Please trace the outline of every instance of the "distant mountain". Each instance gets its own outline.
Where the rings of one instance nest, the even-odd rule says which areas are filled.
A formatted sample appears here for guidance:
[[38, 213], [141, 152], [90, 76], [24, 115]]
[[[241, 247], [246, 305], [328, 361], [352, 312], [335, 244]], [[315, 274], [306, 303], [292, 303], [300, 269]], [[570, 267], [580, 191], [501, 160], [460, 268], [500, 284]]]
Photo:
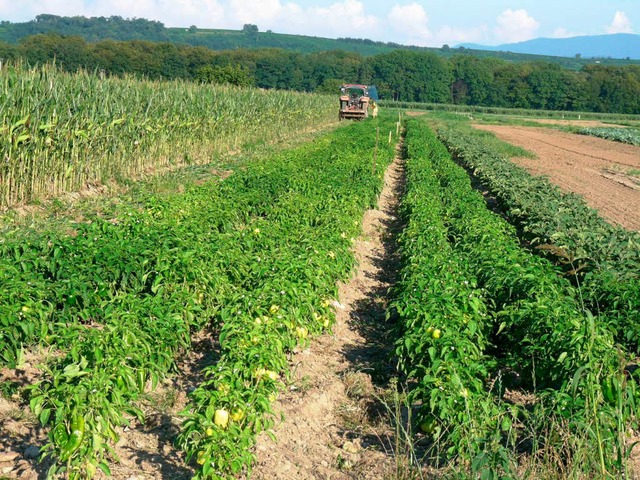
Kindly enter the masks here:
[[462, 47], [477, 50], [486, 50], [528, 54], [558, 56], [563, 57], [574, 57], [579, 54], [582, 58], [597, 58], [640, 59], [640, 34], [617, 34], [589, 36], [582, 36], [567, 38], [540, 38], [522, 42], [492, 46], [487, 46], [475, 44], [461, 44]]

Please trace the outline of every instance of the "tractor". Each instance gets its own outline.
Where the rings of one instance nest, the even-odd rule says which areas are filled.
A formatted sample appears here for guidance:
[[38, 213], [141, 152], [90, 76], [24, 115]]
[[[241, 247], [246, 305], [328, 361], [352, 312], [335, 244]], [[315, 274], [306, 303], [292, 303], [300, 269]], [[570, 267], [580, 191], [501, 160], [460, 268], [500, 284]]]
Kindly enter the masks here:
[[375, 86], [370, 86], [355, 84], [346, 84], [341, 86], [339, 120], [348, 119], [354, 119], [358, 120], [368, 117], [369, 100], [377, 100], [377, 91]]

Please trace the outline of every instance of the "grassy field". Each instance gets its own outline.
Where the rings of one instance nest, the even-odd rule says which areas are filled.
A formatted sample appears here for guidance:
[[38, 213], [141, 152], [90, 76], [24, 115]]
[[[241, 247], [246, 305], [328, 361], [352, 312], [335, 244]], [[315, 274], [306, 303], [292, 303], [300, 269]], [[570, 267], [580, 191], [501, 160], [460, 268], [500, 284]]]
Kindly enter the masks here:
[[481, 118], [496, 118], [508, 123], [520, 121], [519, 117], [524, 119], [537, 118], [543, 119], [590, 120], [596, 120], [615, 123], [626, 122], [633, 126], [638, 126], [640, 122], [640, 116], [636, 115], [602, 113], [590, 112], [572, 112], [549, 110], [537, 110], [518, 108], [507, 108], [464, 105], [442, 104], [410, 102], [403, 102], [383, 100], [379, 103], [386, 108], [423, 112], [449, 112], [469, 116], [477, 116]]

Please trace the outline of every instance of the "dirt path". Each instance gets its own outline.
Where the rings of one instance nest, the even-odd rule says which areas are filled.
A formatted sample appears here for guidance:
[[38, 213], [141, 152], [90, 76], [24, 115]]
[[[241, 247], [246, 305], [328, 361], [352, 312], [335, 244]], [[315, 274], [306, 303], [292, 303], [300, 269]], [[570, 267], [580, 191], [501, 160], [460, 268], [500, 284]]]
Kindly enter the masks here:
[[532, 127], [510, 126], [474, 125], [479, 129], [493, 132], [501, 139], [507, 142], [524, 148], [536, 154], [536, 159], [521, 158], [513, 160], [534, 174], [547, 176], [563, 190], [576, 193], [583, 196], [588, 205], [599, 211], [604, 218], [611, 222], [632, 230], [640, 230], [640, 188], [636, 176], [640, 170], [640, 147], [615, 142], [594, 137]]
[[355, 479], [379, 479], [395, 472], [393, 431], [387, 418], [388, 411], [377, 398], [378, 387], [386, 383], [393, 368], [386, 363], [393, 343], [389, 338], [388, 326], [384, 322], [388, 289], [397, 274], [398, 262], [395, 256], [394, 234], [400, 228], [396, 212], [404, 177], [403, 162], [398, 157], [385, 173], [385, 182], [378, 209], [367, 211], [363, 221], [363, 235], [353, 244], [359, 267], [349, 283], [340, 286], [339, 299], [335, 304], [337, 321], [332, 335], [325, 335], [313, 341], [310, 347], [294, 356], [294, 378], [292, 388], [278, 400], [275, 408], [284, 414], [286, 420], [275, 427], [276, 443], [264, 434], [258, 440], [256, 465], [251, 477], [262, 480]]

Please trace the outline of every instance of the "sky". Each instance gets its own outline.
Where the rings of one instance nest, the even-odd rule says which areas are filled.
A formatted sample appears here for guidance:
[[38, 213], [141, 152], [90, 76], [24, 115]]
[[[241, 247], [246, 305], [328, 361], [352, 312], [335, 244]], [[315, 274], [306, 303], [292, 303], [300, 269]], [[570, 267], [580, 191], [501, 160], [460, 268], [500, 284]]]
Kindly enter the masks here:
[[243, 25], [248, 23], [257, 25], [260, 31], [271, 30], [278, 33], [300, 34], [332, 38], [350, 37], [412, 45], [439, 47], [445, 44], [452, 46], [462, 43], [475, 43], [490, 45], [518, 42], [541, 37], [564, 37], [618, 33], [640, 33], [640, 0], [425, 0], [421, 1], [405, 0], [261, 0], [0, 0], [0, 20], [22, 22], [34, 19], [37, 14], [46, 13], [64, 16], [120, 16], [126, 18], [143, 18], [160, 21], [168, 27], [185, 27], [241, 29]]

